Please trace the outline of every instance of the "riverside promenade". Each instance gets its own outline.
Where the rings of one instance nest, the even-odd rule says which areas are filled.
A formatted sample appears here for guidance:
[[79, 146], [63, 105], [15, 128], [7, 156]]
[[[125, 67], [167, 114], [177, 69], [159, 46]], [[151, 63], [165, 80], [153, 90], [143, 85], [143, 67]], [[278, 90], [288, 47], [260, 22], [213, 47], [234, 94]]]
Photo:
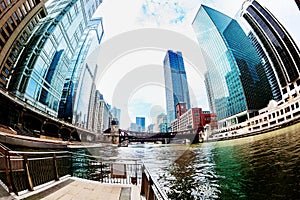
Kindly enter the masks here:
[[20, 195], [10, 194], [2, 188], [0, 190], [0, 199], [13, 199], [40, 200], [83, 200], [81, 199], [90, 200], [140, 200], [140, 186], [134, 185], [126, 185], [112, 184], [100, 183], [96, 181], [92, 181], [78, 178], [74, 177], [68, 177], [63, 180], [56, 182], [50, 184], [34, 191], [25, 193]]
[[150, 200], [160, 199], [167, 200], [168, 198], [164, 191], [160, 187], [158, 183], [153, 177], [150, 171], [140, 159], [117, 159], [100, 157], [68, 151], [48, 151], [44, 152], [36, 151], [12, 151], [7, 147], [0, 143], [0, 200], [13, 199], [27, 199], [31, 200], [39, 199], [54, 200], [58, 199], [62, 200], [73, 199], [133, 200], [143, 199]]

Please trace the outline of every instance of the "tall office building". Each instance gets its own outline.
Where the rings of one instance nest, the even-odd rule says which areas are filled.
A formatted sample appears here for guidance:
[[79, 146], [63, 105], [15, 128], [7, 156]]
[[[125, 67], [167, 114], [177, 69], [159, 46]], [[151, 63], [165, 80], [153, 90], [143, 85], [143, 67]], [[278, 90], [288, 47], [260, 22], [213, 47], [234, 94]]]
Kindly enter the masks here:
[[92, 116], [93, 109], [91, 105], [95, 104], [89, 101], [94, 100], [93, 94], [94, 95], [96, 90], [95, 81], [97, 70], [97, 65], [94, 66], [84, 65], [84, 62], [86, 58], [94, 49], [92, 45], [95, 44], [100, 44], [103, 35], [102, 20], [101, 18], [94, 18], [96, 19], [91, 19], [79, 45], [74, 54], [73, 58], [70, 63], [70, 69], [66, 76], [62, 93], [61, 100], [59, 106], [58, 117], [83, 128], [91, 129], [91, 124], [87, 124], [93, 122], [92, 118], [87, 116]]
[[114, 107], [111, 109], [111, 112], [113, 116], [113, 118], [116, 118], [118, 122], [119, 127], [120, 127], [121, 113], [121, 109]]
[[168, 132], [167, 116], [166, 114], [162, 113], [161, 114], [157, 116], [156, 120], [156, 124], [154, 128], [154, 131], [157, 132], [161, 132], [165, 133]]
[[256, 36], [262, 44], [263, 47], [271, 63], [276, 75], [277, 80], [280, 86], [282, 91], [283, 99], [286, 99], [290, 96], [296, 95], [295, 87], [299, 87], [300, 85], [299, 74], [300, 76], [300, 53], [299, 49], [287, 31], [282, 25], [275, 17], [274, 15], [265, 8], [261, 6], [258, 2], [253, 0], [248, 0], [243, 4], [242, 15], [251, 27]]
[[19, 56], [23, 50], [25, 45], [37, 26], [40, 20], [46, 16], [47, 12], [45, 8], [45, 2], [38, 0], [4, 0], [0, 2], [0, 87], [5, 88], [7, 87], [10, 73], [11, 73]]
[[[35, 107], [52, 115], [57, 117], [60, 102], [65, 81], [67, 74], [73, 71], [75, 64], [71, 64], [73, 60], [77, 60], [78, 63], [82, 62], [83, 57], [80, 56], [82, 52], [78, 53], [78, 49], [87, 44], [81, 42], [86, 33], [87, 28], [92, 15], [101, 2], [101, 0], [92, 0], [84, 2], [79, 0], [72, 0], [66, 1], [54, 0], [45, 5], [48, 13], [47, 17], [40, 22], [33, 35], [28, 42], [25, 49], [17, 60], [17, 64], [11, 77], [8, 89], [19, 97]], [[92, 69], [90, 73], [95, 73]]]
[[271, 89], [273, 97], [274, 100], [279, 101], [282, 99], [282, 93], [279, 85], [274, 71], [272, 67], [271, 61], [268, 58], [257, 38], [251, 30], [248, 35], [248, 37], [253, 45], [256, 49], [260, 58], [261, 58], [263, 66], [265, 70]]
[[136, 117], [136, 121], [137, 129], [138, 132], [145, 132], [145, 117]]
[[220, 126], [226, 126], [244, 121], [258, 110], [266, 106], [272, 98], [271, 90], [262, 64], [257, 52], [247, 36], [237, 22], [237, 21], [213, 9], [206, 6], [201, 6], [192, 24], [194, 30], [196, 34], [199, 43], [202, 48], [204, 58], [207, 66], [206, 79], [207, 90], [210, 102], [215, 108]]
[[166, 102], [168, 121], [169, 125], [176, 117], [176, 105], [179, 103], [186, 103], [186, 106], [188, 110], [190, 107], [190, 99], [187, 80], [184, 63], [183, 59], [182, 54], [181, 52], [175, 52], [171, 50], [168, 50], [166, 55], [164, 59], [164, 73], [166, 97]]

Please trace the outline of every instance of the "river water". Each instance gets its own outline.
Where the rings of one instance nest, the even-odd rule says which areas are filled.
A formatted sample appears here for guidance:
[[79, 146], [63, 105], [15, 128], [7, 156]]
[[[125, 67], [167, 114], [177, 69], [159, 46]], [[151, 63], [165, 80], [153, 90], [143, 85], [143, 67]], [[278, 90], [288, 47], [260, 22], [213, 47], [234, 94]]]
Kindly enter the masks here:
[[121, 147], [109, 146], [89, 149], [90, 154], [99, 156], [122, 158], [141, 158], [146, 164], [167, 194], [170, 199], [265, 199], [300, 199], [300, 123], [283, 129], [255, 136], [227, 141], [204, 143], [197, 145], [158, 145], [154, 144], [134, 145], [129, 145], [129, 147]]

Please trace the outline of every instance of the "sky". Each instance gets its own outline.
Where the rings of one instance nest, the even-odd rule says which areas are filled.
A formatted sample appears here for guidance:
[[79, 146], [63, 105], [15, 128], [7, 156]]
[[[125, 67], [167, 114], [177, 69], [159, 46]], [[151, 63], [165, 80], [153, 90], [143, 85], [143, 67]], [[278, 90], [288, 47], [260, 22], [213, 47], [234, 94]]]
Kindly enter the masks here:
[[[121, 109], [121, 128], [127, 129], [131, 123], [135, 123], [135, 117], [146, 117], [146, 125], [154, 123], [157, 115], [165, 111], [166, 104], [163, 71], [163, 60], [167, 50], [170, 49], [182, 52], [184, 58], [190, 93], [192, 107], [201, 107], [205, 110], [209, 110], [203, 75], [206, 69], [196, 37], [191, 26], [193, 20], [201, 4], [211, 7], [229, 16], [234, 18], [241, 7], [243, 0], [120, 0], [104, 0], [95, 15], [103, 17], [104, 36], [100, 45], [86, 61], [90, 64], [97, 64], [99, 68], [97, 79], [97, 87], [104, 96], [106, 102]], [[300, 47], [300, 31], [297, 25], [300, 18], [300, 12], [293, 0], [258, 0], [261, 4], [269, 9], [285, 27]]]

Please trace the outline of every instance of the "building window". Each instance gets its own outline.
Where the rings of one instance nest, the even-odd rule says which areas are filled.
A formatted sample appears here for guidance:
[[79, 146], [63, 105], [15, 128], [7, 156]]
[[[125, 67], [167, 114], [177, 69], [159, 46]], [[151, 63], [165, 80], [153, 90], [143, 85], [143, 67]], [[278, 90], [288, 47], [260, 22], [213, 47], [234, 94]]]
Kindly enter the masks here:
[[28, 33], [25, 31], [23, 31], [23, 35], [26, 40], [27, 40], [28, 36]]
[[17, 23], [21, 22], [20, 21], [20, 20], [17, 15], [15, 11], [13, 14], [13, 16], [14, 18]]
[[22, 35], [19, 39], [23, 45], [24, 43], [25, 45], [25, 40], [23, 36]]
[[9, 74], [9, 70], [6, 68], [4, 68], [4, 72], [8, 75]]
[[1, 75], [1, 79], [5, 81], [6, 81], [6, 77], [3, 75]]
[[1, 1], [1, 6], [2, 10], [5, 10], [6, 9], [6, 5], [4, 1]]
[[10, 16], [8, 19], [9, 24], [13, 27], [14, 30], [16, 27], [17, 27], [12, 18]]
[[22, 4], [22, 8], [24, 15], [27, 15], [28, 12], [27, 9], [24, 4]]
[[13, 31], [11, 27], [9, 26], [7, 22], [5, 22], [4, 25], [5, 28], [10, 35], [11, 35]]
[[12, 53], [11, 52], [9, 56], [12, 61], [16, 61], [14, 60], [16, 59], [14, 54]]
[[25, 3], [28, 10], [29, 12], [31, 9], [31, 7], [28, 1], [29, 0], [25, 0], [27, 1]]
[[8, 36], [4, 29], [2, 28], [0, 28], [0, 33], [5, 40], [8, 40]]
[[18, 8], [17, 11], [21, 20], [24, 18], [23, 14], [20, 8]]
[[6, 64], [9, 68], [12, 67], [12, 61], [11, 63], [9, 59], [7, 59], [6, 62]]
[[33, 0], [29, 0], [29, 2], [32, 8], [35, 6], [35, 5]]

